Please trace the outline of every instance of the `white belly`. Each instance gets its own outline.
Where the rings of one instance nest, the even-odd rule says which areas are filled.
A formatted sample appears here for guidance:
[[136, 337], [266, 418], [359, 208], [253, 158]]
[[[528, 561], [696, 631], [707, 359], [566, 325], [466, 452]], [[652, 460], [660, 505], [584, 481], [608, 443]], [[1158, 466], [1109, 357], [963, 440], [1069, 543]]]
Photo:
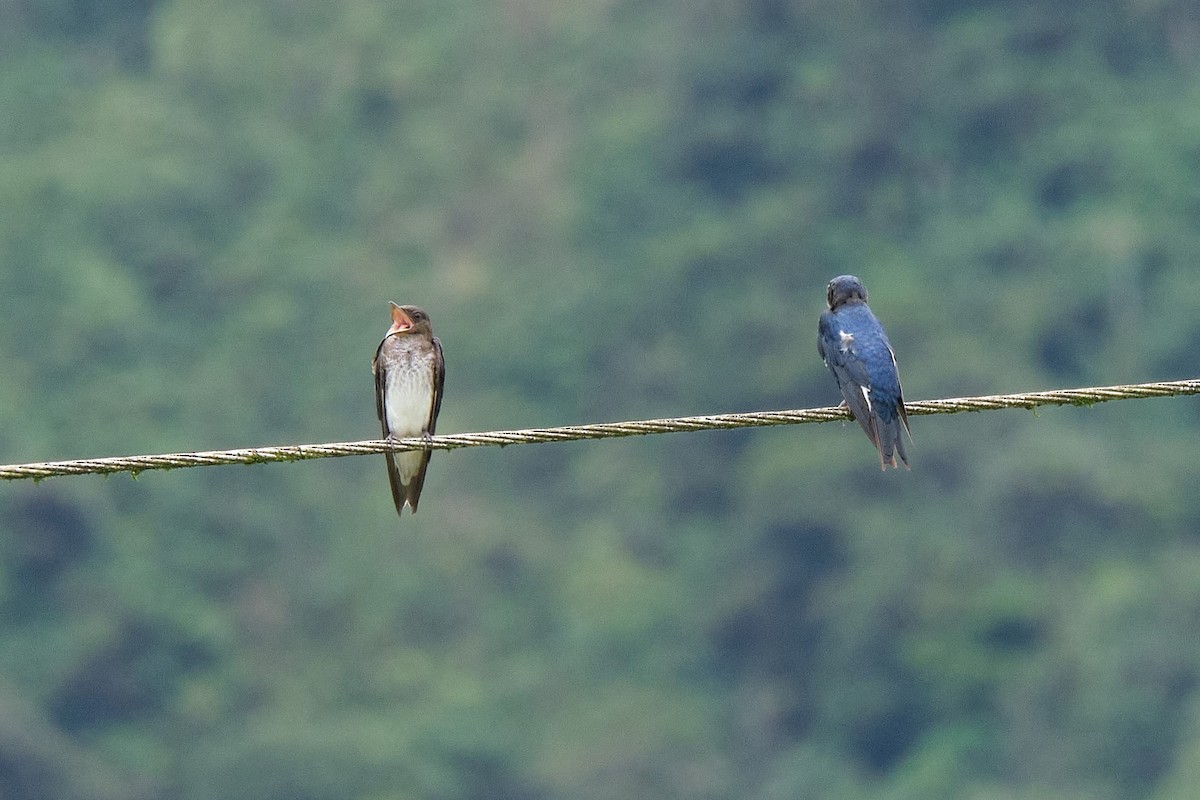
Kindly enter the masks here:
[[[393, 437], [399, 438], [420, 436], [426, 429], [430, 417], [433, 397], [432, 368], [412, 370], [392, 370], [388, 373], [385, 400], [385, 413], [388, 430]], [[423, 456], [421, 450], [395, 454], [395, 461], [402, 480], [405, 484], [419, 471]]]

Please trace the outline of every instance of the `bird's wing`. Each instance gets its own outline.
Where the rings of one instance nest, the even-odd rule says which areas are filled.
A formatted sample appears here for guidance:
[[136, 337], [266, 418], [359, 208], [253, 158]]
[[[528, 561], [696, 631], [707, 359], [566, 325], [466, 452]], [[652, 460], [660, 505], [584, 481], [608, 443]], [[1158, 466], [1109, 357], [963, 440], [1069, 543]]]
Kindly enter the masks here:
[[834, 359], [836, 364], [844, 373], [847, 378], [856, 385], [863, 388], [870, 388], [872, 384], [866, 361], [863, 356], [857, 341], [852, 339], [834, 348]]
[[[388, 474], [389, 484], [395, 507], [398, 515], [402, 516], [402, 512], [407, 496], [407, 490], [402, 481], [395, 459], [395, 454], [389, 451], [385, 453]], [[414, 510], [415, 512], [415, 503], [413, 503]]]
[[843, 397], [849, 409], [860, 426], [871, 441], [878, 447], [879, 438], [877, 428], [878, 420], [872, 406], [869, 381], [861, 381], [855, 377], [855, 371], [838, 366], [835, 370]]
[[837, 382], [847, 406], [873, 444], [878, 442], [878, 437], [876, 416], [873, 412], [870, 392], [871, 382], [867, 368], [852, 333], [843, 329], [834, 315], [828, 312], [821, 317], [819, 348], [825, 361]]
[[869, 385], [869, 377], [854, 331], [848, 331], [834, 312], [824, 312], [821, 317], [819, 323], [818, 352], [827, 365], [832, 371], [837, 365], [849, 371], [855, 380], [863, 385]]
[[[388, 337], [384, 337], [377, 349], [375, 357], [372, 363], [372, 370], [374, 375], [377, 412], [380, 420], [383, 437], [387, 438], [390, 433], [388, 429], [384, 405], [385, 401], [385, 388], [387, 384], [387, 370], [384, 362], [380, 357], [384, 344], [388, 341]], [[402, 512], [406, 497], [406, 491], [397, 466], [394, 453], [389, 451], [384, 453], [387, 466], [389, 484], [394, 503], [398, 514]]]
[[441, 407], [445, 375], [445, 368], [443, 350], [439, 340], [435, 336], [432, 340], [435, 353], [433, 383], [434, 396], [432, 403], [432, 411], [427, 428], [430, 435], [435, 433], [437, 420]]
[[902, 386], [900, 382], [898, 367], [894, 352], [889, 343], [888, 350], [896, 376], [897, 386], [897, 406], [898, 416], [904, 428], [905, 432], [911, 440], [911, 435], [904, 402]]
[[384, 436], [388, 435], [384, 405], [384, 396], [386, 384], [386, 368], [380, 358], [383, 347], [389, 337], [385, 336], [378, 346], [372, 362], [372, 371], [375, 382], [375, 394], [377, 415], [381, 423]]

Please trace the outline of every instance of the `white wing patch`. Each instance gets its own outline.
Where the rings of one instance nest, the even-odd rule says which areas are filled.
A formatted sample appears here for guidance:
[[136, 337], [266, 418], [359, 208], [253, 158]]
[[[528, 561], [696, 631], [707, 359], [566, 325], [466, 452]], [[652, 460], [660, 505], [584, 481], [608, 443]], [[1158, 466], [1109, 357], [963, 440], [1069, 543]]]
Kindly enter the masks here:
[[847, 353], [853, 343], [854, 343], [854, 337], [852, 334], [845, 331], [839, 331], [840, 350]]
[[870, 396], [870, 391], [871, 391], [869, 387], [859, 387], [865, 401], [868, 412], [872, 412], [872, 406]]

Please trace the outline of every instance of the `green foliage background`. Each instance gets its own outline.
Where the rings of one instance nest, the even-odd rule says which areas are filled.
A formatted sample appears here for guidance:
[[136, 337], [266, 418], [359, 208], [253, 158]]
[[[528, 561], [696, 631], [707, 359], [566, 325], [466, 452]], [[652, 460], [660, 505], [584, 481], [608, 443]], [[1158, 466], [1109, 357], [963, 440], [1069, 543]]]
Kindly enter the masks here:
[[[861, 275], [898, 351], [909, 398], [1196, 376], [1200, 334], [1200, 10], [1188, 0], [726, 0], [722, 1], [22, 0], [0, 4], [0, 454], [4, 462], [375, 437], [370, 361], [393, 299], [428, 308], [447, 352], [442, 432], [829, 404], [837, 395], [814, 350], [826, 280], [845, 271]], [[912, 473], [886, 473], [855, 426], [703, 434], [447, 454], [434, 457], [419, 516], [396, 521], [379, 458], [8, 484], [0, 488], [0, 797], [322, 800], [704, 798], [1144, 798], [1194, 798], [1200, 742], [1200, 497], [1196, 490], [1197, 401], [1182, 399], [916, 420]]]

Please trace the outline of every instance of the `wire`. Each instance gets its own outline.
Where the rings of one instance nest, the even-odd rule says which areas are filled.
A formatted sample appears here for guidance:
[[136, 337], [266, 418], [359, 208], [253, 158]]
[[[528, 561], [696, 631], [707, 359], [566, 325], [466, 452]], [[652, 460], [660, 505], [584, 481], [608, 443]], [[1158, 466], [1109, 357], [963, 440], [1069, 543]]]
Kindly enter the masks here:
[[[841, 407], [723, 414], [532, 429], [453, 434], [429, 437], [322, 444], [294, 445], [158, 455], [146, 455], [20, 464], [0, 466], [0, 480], [39, 479], [58, 476], [130, 472], [135, 477], [139, 472], [203, 466], [281, 462], [426, 449], [438, 450], [613, 438], [678, 432], [819, 423], [850, 419], [848, 411]], [[1032, 409], [1043, 406], [1087, 406], [1115, 400], [1200, 394], [1200, 378], [1187, 380], [921, 401], [905, 404], [909, 417], [1015, 408]]]

